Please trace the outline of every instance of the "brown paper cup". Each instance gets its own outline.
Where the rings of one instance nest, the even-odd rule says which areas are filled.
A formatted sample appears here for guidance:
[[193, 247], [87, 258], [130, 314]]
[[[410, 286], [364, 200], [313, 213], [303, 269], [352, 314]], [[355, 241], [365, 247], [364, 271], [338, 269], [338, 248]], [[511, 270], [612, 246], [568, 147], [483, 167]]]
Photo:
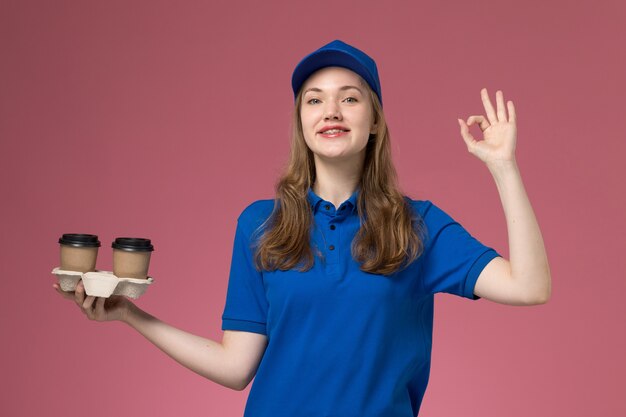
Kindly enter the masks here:
[[113, 249], [113, 274], [120, 278], [126, 278], [147, 279], [150, 260], [151, 252], [135, 252]]
[[98, 248], [84, 248], [61, 245], [60, 248], [60, 270], [87, 272], [95, 271], [96, 261], [97, 260]]
[[148, 276], [148, 270], [150, 261], [151, 253], [154, 249], [151, 243], [150, 239], [140, 238], [133, 238], [123, 237], [117, 239], [112, 243], [113, 253], [113, 271], [114, 275], [120, 278], [125, 278], [146, 279]]
[[88, 272], [95, 271], [97, 256], [100, 245], [97, 235], [81, 234], [65, 234], [59, 239], [60, 249], [60, 269], [69, 271]]

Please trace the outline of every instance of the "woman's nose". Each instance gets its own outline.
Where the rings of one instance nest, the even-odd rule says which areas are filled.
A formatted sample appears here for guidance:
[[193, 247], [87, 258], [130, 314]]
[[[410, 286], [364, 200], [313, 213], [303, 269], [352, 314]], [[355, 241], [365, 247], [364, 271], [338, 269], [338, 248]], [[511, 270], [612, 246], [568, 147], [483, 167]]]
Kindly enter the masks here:
[[326, 107], [325, 109], [325, 113], [324, 118], [327, 120], [332, 118], [333, 119], [340, 119], [341, 117], [341, 113], [337, 104], [333, 102], [329, 102]]

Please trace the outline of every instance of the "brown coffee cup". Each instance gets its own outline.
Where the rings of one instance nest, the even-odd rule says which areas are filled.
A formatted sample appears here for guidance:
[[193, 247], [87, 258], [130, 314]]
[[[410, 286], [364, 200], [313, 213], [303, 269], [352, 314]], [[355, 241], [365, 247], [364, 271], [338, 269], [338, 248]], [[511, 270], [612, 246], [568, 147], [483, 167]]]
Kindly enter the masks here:
[[148, 272], [151, 254], [154, 249], [150, 239], [122, 237], [117, 239], [112, 243], [113, 253], [113, 274], [119, 278], [125, 278], [146, 279], [148, 276]]
[[85, 234], [63, 234], [58, 242], [60, 245], [60, 269], [69, 271], [88, 272], [95, 271], [98, 249], [101, 245], [97, 235]]

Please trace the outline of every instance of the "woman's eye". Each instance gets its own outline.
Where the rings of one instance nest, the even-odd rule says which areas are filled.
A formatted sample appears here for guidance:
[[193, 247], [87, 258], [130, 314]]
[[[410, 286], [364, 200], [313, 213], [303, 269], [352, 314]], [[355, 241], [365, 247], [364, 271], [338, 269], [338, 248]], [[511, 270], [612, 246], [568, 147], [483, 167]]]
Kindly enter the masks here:
[[[308, 104], [316, 104], [321, 101], [320, 100], [316, 98], [312, 98], [307, 101]], [[358, 101], [356, 98], [352, 97], [349, 97], [344, 100], [349, 102], [354, 103]]]

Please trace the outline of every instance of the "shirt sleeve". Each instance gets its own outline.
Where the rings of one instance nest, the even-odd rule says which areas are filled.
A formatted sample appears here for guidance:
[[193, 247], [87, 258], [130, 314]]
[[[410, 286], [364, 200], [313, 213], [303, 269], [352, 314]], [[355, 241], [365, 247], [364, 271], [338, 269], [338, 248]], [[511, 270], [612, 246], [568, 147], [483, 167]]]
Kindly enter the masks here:
[[431, 294], [443, 292], [475, 300], [481, 299], [473, 293], [476, 282], [483, 268], [494, 258], [500, 256], [495, 250], [483, 244], [471, 235], [465, 228], [437, 206], [428, 201], [428, 205], [423, 216], [427, 234], [425, 241], [425, 247], [422, 280], [426, 293]]
[[266, 334], [266, 322], [268, 307], [263, 281], [262, 273], [256, 270], [253, 261], [250, 233], [241, 215], [238, 220], [235, 234], [226, 300], [222, 320], [222, 330], [235, 330]]

